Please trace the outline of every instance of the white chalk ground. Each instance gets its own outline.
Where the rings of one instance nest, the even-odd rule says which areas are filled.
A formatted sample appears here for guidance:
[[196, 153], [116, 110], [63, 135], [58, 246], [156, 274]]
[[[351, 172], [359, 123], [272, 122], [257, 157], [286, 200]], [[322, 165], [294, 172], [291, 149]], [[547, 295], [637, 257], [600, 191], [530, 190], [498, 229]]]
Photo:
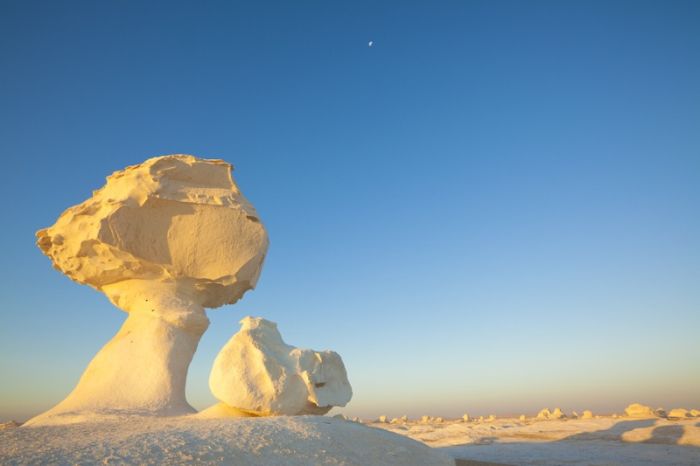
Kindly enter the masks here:
[[366, 425], [324, 416], [211, 419], [187, 416], [175, 418], [134, 418], [117, 422], [81, 423], [70, 425], [33, 427], [0, 426], [0, 465], [37, 464], [155, 464], [316, 465], [454, 465], [453, 458], [458, 460], [457, 465], [660, 465], [700, 465], [700, 417], [678, 420], [599, 417], [594, 419], [538, 420], [497, 419], [489, 422], [464, 422], [460, 420], [422, 423], [415, 421], [392, 424], [371, 422]]
[[408, 438], [353, 422], [328, 417], [314, 416], [250, 418], [237, 418], [209, 420], [186, 416], [177, 418], [133, 418], [127, 421], [98, 423], [92, 422], [54, 426], [11, 427], [0, 430], [0, 465], [15, 465], [135, 464], [142, 465], [234, 465], [238, 466], [279, 465], [377, 465], [454, 466], [454, 461], [447, 455]]
[[700, 418], [680, 420], [600, 417], [595, 419], [549, 420], [537, 420], [497, 419], [491, 422], [433, 421], [428, 423], [412, 422], [391, 424], [378, 422], [368, 424], [410, 437], [444, 452], [457, 459], [512, 465], [689, 465], [700, 466]]

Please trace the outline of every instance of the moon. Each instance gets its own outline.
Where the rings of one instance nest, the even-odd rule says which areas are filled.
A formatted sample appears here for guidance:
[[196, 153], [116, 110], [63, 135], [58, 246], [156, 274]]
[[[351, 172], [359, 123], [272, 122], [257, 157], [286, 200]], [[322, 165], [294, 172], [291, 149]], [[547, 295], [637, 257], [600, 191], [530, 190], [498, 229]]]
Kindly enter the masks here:
[[373, 47], [374, 42], [370, 40], [368, 43], [368, 47]]

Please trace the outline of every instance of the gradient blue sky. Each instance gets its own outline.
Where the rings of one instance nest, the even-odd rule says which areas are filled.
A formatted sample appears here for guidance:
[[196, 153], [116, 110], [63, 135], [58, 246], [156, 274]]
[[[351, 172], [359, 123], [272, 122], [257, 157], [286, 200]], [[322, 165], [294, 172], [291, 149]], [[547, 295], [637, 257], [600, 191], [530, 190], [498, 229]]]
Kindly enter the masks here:
[[208, 312], [212, 322], [192, 363], [188, 384], [189, 401], [201, 409], [214, 401], [206, 385], [211, 362], [246, 314], [276, 320], [286, 341], [297, 346], [337, 350], [344, 358], [356, 396], [344, 412], [355, 415], [436, 415], [532, 413], [545, 406], [602, 411], [618, 410], [633, 401], [670, 407], [700, 404], [700, 2], [545, 2], [541, 1], [455, 2], [40, 2], [3, 0], [0, 6], [0, 150], [3, 165], [0, 282], [0, 420], [23, 419], [55, 404], [69, 392], [94, 354], [115, 333], [125, 316], [102, 295], [60, 275], [34, 245], [34, 231], [51, 224], [64, 209], [84, 200], [114, 171], [156, 155], [186, 153], [231, 161], [239, 185], [261, 214], [272, 243], [258, 288], [237, 304]]

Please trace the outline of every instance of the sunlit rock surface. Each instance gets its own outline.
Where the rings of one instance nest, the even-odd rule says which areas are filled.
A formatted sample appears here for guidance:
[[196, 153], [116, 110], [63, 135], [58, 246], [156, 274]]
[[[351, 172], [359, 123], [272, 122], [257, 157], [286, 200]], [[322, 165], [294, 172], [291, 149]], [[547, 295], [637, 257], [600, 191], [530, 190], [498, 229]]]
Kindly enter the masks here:
[[[214, 396], [227, 406], [258, 415], [324, 414], [334, 406], [344, 406], [351, 400], [352, 392], [342, 360], [338, 354], [332, 351], [317, 351], [297, 348], [284, 343], [275, 323], [260, 318], [246, 317], [241, 322], [241, 328], [222, 349], [215, 360], [210, 376], [209, 385]], [[222, 408], [210, 408], [209, 413], [218, 412]]]
[[120, 331], [92, 360], [72, 393], [53, 409], [29, 421], [27, 425], [77, 422], [100, 415], [144, 414], [175, 415], [194, 411], [185, 399], [185, 385], [187, 370], [200, 338], [209, 323], [204, 310], [235, 302], [256, 285], [268, 244], [267, 235], [254, 208], [242, 195], [231, 177], [232, 166], [221, 160], [206, 160], [187, 155], [172, 155], [154, 158], [112, 174], [105, 185], [84, 202], [63, 212], [54, 225], [37, 233], [39, 247], [52, 260], [54, 267], [78, 283], [86, 284], [106, 294], [112, 303], [129, 314]]
[[651, 418], [658, 417], [654, 409], [648, 406], [642, 405], [638, 403], [632, 403], [625, 408], [625, 416], [633, 418]]
[[686, 409], [682, 408], [673, 408], [675, 409], [671, 409], [668, 413], [668, 417], [671, 418], [677, 418], [684, 419], [682, 418], [692, 417], [691, 413]]

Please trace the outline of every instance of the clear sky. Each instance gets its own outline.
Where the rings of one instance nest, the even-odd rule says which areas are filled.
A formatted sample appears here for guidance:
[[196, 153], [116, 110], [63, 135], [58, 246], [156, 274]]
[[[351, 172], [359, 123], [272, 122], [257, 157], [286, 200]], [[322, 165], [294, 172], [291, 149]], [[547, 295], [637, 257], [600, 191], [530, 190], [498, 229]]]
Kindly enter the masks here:
[[0, 148], [4, 213], [0, 233], [0, 420], [24, 419], [58, 402], [70, 391], [93, 355], [117, 330], [125, 316], [101, 294], [58, 274], [34, 244], [34, 231], [52, 224], [63, 210], [86, 199], [114, 171], [156, 155], [183, 152], [232, 162], [239, 187], [258, 209], [272, 242], [258, 287], [236, 305], [209, 311], [211, 322], [190, 368], [187, 397], [198, 409], [214, 402], [206, 384], [212, 361], [246, 314], [276, 320], [287, 343], [341, 353], [356, 395], [344, 413], [363, 416], [533, 413], [542, 408], [617, 410], [634, 401], [663, 407], [700, 406], [700, 2], [658, 1], [261, 2], [41, 2], [4, 0], [0, 5]]

